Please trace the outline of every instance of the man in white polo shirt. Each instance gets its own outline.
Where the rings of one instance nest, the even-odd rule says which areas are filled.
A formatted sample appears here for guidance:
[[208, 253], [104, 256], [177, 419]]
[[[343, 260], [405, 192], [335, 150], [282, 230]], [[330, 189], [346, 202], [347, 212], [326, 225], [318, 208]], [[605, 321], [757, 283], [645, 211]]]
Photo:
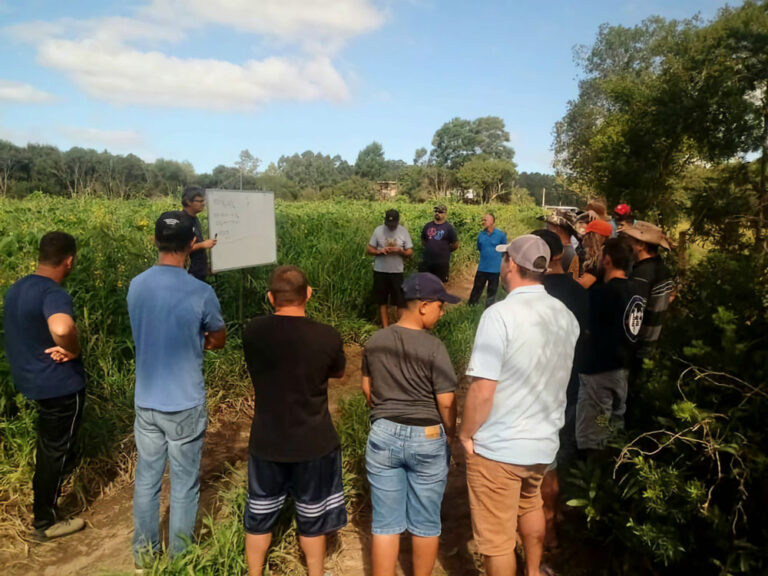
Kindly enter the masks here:
[[559, 445], [558, 431], [563, 426], [566, 394], [579, 327], [577, 320], [564, 304], [547, 293], [542, 283], [550, 259], [550, 249], [539, 236], [525, 235], [496, 249], [504, 253], [500, 279], [509, 296], [485, 310], [480, 321], [467, 374], [473, 377], [466, 399], [459, 438], [466, 453], [468, 484], [474, 536], [488, 576], [508, 576], [516, 573], [515, 545], [518, 522], [525, 553], [527, 576], [539, 576], [545, 530], [545, 524], [540, 487], [544, 473], [555, 458]]

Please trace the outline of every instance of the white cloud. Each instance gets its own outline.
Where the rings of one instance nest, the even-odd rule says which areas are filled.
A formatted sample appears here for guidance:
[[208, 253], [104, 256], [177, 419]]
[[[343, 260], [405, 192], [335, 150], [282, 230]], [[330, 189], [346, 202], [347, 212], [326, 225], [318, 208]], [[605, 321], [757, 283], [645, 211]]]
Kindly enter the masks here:
[[159, 52], [143, 52], [90, 40], [86, 41], [50, 40], [40, 47], [39, 59], [44, 65], [66, 71], [82, 89], [93, 96], [119, 104], [135, 104], [220, 110], [247, 109], [274, 100], [294, 100], [305, 101], [323, 99], [338, 101], [347, 98], [346, 85], [327, 57], [317, 57], [312, 60], [293, 60], [282, 58], [248, 61], [241, 65], [215, 59], [183, 59], [168, 56]]
[[23, 103], [43, 103], [48, 102], [54, 99], [53, 95], [38, 89], [29, 84], [19, 82], [4, 80], [0, 80], [0, 101]]
[[93, 128], [86, 128], [70, 126], [65, 126], [60, 128], [60, 133], [66, 138], [72, 141], [74, 145], [97, 148], [106, 148], [110, 150], [130, 150], [143, 145], [143, 137], [137, 132], [133, 131], [111, 130], [105, 130]]
[[324, 45], [328, 49], [339, 46], [352, 37], [377, 29], [384, 21], [383, 14], [368, 0], [153, 0], [149, 6], [140, 9], [139, 14], [151, 20], [171, 23], [176, 26], [193, 27], [209, 24], [215, 24], [242, 31], [279, 38], [281, 40], [312, 46], [314, 50]]
[[[245, 110], [276, 100], [310, 101], [315, 100], [344, 101], [349, 95], [347, 84], [332, 62], [332, 57], [350, 38], [377, 29], [384, 21], [382, 13], [368, 0], [153, 0], [129, 17], [114, 17], [85, 20], [64, 19], [54, 22], [28, 22], [8, 29], [15, 38], [36, 45], [40, 64], [67, 73], [88, 95], [114, 103], [221, 110]], [[159, 45], [190, 40], [200, 28], [218, 26], [280, 41], [295, 50], [295, 55], [254, 59], [239, 63], [210, 58], [182, 58], [162, 52]]]

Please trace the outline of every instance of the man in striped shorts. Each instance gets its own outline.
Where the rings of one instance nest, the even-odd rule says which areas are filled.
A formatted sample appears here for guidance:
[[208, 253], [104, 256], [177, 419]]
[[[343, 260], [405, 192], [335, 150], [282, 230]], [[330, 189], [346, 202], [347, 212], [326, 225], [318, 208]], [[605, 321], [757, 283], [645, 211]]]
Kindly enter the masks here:
[[343, 491], [340, 444], [329, 413], [327, 391], [329, 378], [343, 377], [346, 361], [341, 337], [335, 329], [306, 318], [305, 307], [312, 293], [305, 274], [296, 266], [279, 266], [270, 276], [268, 297], [275, 310], [273, 315], [254, 319], [246, 327], [243, 337], [244, 355], [255, 393], [255, 408], [250, 438], [248, 474], [249, 492], [244, 514], [245, 546], [251, 576], [261, 576], [273, 529], [287, 496], [291, 496], [295, 505], [300, 544], [306, 558], [309, 576], [322, 576], [327, 534], [346, 526], [347, 518]]

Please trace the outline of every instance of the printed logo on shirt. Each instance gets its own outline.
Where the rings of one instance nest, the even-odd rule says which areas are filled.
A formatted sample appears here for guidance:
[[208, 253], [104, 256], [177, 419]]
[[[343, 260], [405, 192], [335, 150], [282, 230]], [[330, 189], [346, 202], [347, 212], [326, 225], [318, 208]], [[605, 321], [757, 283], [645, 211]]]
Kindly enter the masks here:
[[634, 295], [631, 299], [627, 306], [624, 316], [624, 327], [627, 338], [634, 343], [637, 339], [642, 325], [645, 307], [645, 301], [640, 295]]
[[437, 229], [436, 227], [430, 227], [427, 231], [427, 235], [428, 239], [433, 240], [438, 240], [436, 241], [442, 240], [445, 234], [445, 231], [441, 229]]

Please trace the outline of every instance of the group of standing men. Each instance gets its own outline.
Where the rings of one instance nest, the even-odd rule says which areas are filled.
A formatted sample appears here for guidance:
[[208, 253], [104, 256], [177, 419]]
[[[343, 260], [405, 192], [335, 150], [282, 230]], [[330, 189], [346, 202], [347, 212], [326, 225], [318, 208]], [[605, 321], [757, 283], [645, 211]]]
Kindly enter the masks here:
[[[405, 302], [402, 292], [404, 277], [404, 259], [413, 256], [413, 244], [409, 232], [400, 222], [399, 211], [390, 208], [385, 214], [384, 224], [375, 228], [366, 248], [368, 254], [374, 256], [373, 296], [379, 308], [382, 326], [386, 328], [390, 324], [389, 307], [394, 306], [399, 310], [404, 309]], [[447, 220], [447, 207], [443, 204], [434, 206], [434, 218], [423, 226], [421, 233], [422, 259], [418, 267], [419, 272], [427, 272], [435, 275], [443, 282], [449, 282], [451, 254], [459, 248], [457, 231]], [[506, 234], [495, 226], [495, 215], [486, 212], [482, 219], [483, 230], [478, 234], [476, 247], [480, 254], [480, 261], [469, 300], [470, 304], [477, 304], [487, 286], [486, 306], [493, 304], [498, 290], [501, 261], [501, 254], [496, 251], [496, 247], [507, 242]]]
[[[543, 230], [507, 242], [488, 213], [477, 243], [482, 259], [474, 287], [488, 281], [491, 304], [496, 263], [506, 298], [483, 311], [467, 372], [471, 382], [459, 428], [455, 398], [457, 379], [444, 344], [429, 332], [444, 313], [444, 304], [460, 301], [445, 290], [450, 254], [459, 245], [455, 229], [445, 221], [446, 207], [436, 206], [434, 219], [421, 230], [426, 255], [421, 270], [402, 281], [402, 258], [412, 255], [412, 243], [395, 210], [388, 211], [369, 242], [368, 252], [375, 255], [377, 295], [393, 298], [401, 309], [398, 323], [385, 327], [370, 338], [363, 355], [362, 388], [371, 410], [371, 429], [365, 453], [373, 507], [373, 576], [394, 576], [401, 532], [412, 534], [414, 576], [429, 576], [436, 559], [441, 528], [441, 505], [448, 474], [451, 441], [456, 437], [465, 456], [474, 536], [488, 576], [515, 574], [515, 534], [522, 536], [528, 576], [549, 573], [540, 565], [547, 526], [541, 485], [570, 444], [568, 428], [579, 449], [602, 449], [609, 432], [597, 424], [605, 415], [619, 426], [626, 397], [626, 372], [632, 365], [637, 340], [645, 333], [647, 345], [656, 339], [672, 287], [656, 252], [667, 243], [659, 229], [641, 221], [625, 228], [623, 238], [602, 241], [594, 285], [586, 292], [562, 264], [567, 250], [559, 233]], [[322, 576], [326, 535], [347, 524], [339, 442], [327, 407], [328, 379], [343, 376], [346, 362], [341, 336], [332, 328], [306, 318], [306, 304], [313, 294], [305, 273], [293, 266], [279, 266], [270, 275], [268, 297], [276, 313], [250, 321], [243, 333], [243, 350], [256, 398], [249, 448], [248, 497], [243, 517], [250, 575], [261, 575], [276, 519], [289, 494], [295, 503], [298, 529], [310, 576]], [[214, 289], [187, 273], [186, 263], [202, 240], [194, 211], [163, 213], [155, 224], [158, 264], [134, 278], [128, 291], [128, 307], [136, 349], [135, 437], [138, 451], [134, 500], [134, 554], [138, 569], [159, 550], [159, 492], [166, 459], [171, 461], [170, 553], [178, 553], [192, 533], [197, 511], [199, 465], [207, 417], [202, 369], [203, 350], [224, 347], [227, 333]], [[82, 520], [55, 521], [55, 502], [67, 468], [73, 464], [73, 440], [81, 417], [85, 382], [71, 300], [60, 284], [74, 267], [75, 240], [65, 233], [51, 232], [42, 238], [37, 272], [18, 281], [5, 295], [6, 348], [17, 388], [39, 405], [38, 452], [34, 484], [36, 534], [44, 540], [82, 529]], [[185, 207], [203, 197], [201, 192], [184, 196]]]

